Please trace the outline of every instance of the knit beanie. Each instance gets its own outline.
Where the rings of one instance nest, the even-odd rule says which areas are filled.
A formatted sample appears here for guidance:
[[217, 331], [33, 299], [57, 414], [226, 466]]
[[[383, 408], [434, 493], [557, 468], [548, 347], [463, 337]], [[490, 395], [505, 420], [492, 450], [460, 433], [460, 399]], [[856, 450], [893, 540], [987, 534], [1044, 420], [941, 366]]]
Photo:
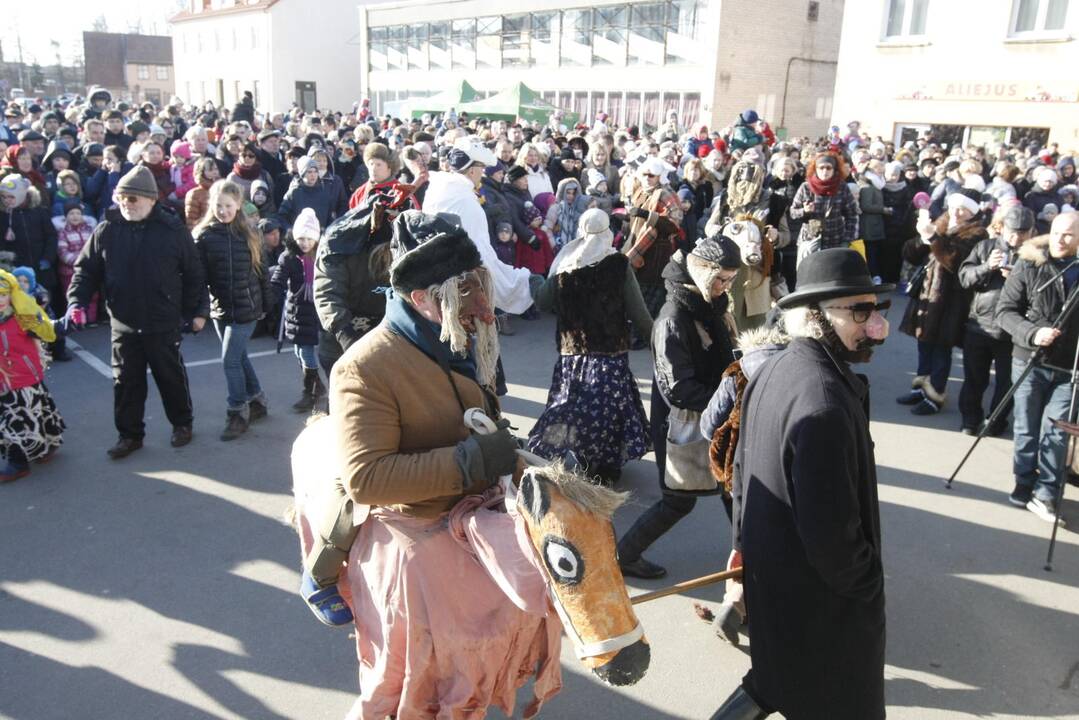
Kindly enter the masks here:
[[313, 168], [317, 170], [317, 164], [313, 157], [305, 156], [298, 158], [296, 162], [297, 173], [301, 179], [306, 174], [307, 170]]
[[321, 229], [320, 224], [315, 212], [312, 208], [307, 207], [300, 212], [295, 221], [292, 228], [292, 234], [294, 239], [307, 238], [318, 240], [321, 234]]
[[133, 168], [120, 179], [116, 187], [116, 194], [127, 194], [150, 198], [156, 200], [159, 196], [158, 188], [150, 169], [142, 165], [138, 165]]
[[498, 160], [495, 165], [491, 166], [485, 168], [484, 172], [487, 177], [493, 177], [496, 173], [501, 172], [505, 172], [506, 168], [505, 164]]

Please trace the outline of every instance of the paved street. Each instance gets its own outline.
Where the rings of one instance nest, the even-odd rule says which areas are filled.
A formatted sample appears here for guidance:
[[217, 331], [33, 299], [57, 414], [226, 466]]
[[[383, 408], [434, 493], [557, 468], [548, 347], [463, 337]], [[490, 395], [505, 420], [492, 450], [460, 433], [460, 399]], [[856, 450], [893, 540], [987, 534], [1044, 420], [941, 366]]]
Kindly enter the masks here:
[[[253, 341], [254, 363], [271, 399], [271, 416], [239, 440], [225, 445], [216, 438], [224, 419], [224, 381], [212, 331], [184, 342], [196, 410], [195, 441], [179, 451], [168, 447], [169, 429], [155, 391], [150, 394], [146, 448], [123, 461], [110, 462], [103, 451], [114, 441], [107, 329], [97, 327], [74, 337], [88, 357], [52, 368], [49, 385], [69, 425], [64, 448], [53, 462], [0, 492], [0, 716], [17, 720], [233, 718], [340, 719], [357, 693], [356, 659], [347, 633], [318, 625], [297, 594], [299, 555], [294, 533], [281, 519], [289, 501], [288, 454], [304, 419], [288, 410], [299, 389], [296, 361], [265, 338]], [[1054, 573], [1043, 570], [1050, 526], [1005, 502], [1011, 487], [1009, 440], [984, 441], [950, 493], [942, 485], [970, 441], [959, 433], [954, 402], [936, 418], [915, 418], [891, 399], [908, 387], [914, 360], [914, 341], [895, 334], [868, 369], [872, 379], [874, 433], [879, 469], [888, 605], [887, 695], [890, 719], [1079, 717], [1079, 535], [1062, 531]], [[721, 643], [694, 613], [693, 602], [716, 604], [722, 592], [717, 586], [642, 606], [639, 613], [652, 647], [652, 667], [638, 686], [611, 690], [585, 674], [566, 643], [564, 650], [565, 690], [541, 713], [544, 718], [706, 719], [748, 668], [748, 654]], [[647, 554], [672, 572], [664, 582], [632, 582], [631, 592], [641, 592], [717, 570], [729, 552], [729, 524], [717, 499], [709, 498]], [[503, 341], [511, 394], [504, 405], [524, 433], [542, 409], [554, 359], [554, 322], [550, 319], [515, 323], [518, 334]], [[658, 494], [651, 457], [627, 467], [624, 481], [634, 498], [615, 518], [620, 533]], [[650, 373], [647, 353], [632, 358], [647, 402]], [[1072, 528], [1079, 528], [1079, 501], [1064, 504]], [[962, 368], [957, 362], [948, 395], [957, 396]]]

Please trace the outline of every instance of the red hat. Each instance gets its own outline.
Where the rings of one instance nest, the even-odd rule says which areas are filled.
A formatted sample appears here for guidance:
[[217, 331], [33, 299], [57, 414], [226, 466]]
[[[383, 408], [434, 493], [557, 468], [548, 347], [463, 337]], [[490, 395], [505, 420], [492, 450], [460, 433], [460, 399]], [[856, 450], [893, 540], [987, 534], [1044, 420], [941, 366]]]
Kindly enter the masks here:
[[702, 159], [706, 158], [712, 151], [713, 147], [707, 144], [703, 143], [697, 147], [697, 156]]
[[714, 140], [713, 145], [714, 150], [724, 154], [728, 154], [728, 148], [726, 143], [722, 138], [718, 138]]

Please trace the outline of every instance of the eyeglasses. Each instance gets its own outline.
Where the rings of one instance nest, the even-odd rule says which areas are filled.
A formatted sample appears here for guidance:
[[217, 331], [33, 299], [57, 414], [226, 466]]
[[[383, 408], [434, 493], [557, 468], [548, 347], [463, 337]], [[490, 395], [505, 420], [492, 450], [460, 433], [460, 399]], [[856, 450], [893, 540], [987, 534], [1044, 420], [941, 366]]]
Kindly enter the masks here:
[[717, 275], [716, 279], [721, 285], [725, 286], [729, 286], [734, 282], [737, 277], [737, 272], [727, 276]]
[[828, 306], [822, 309], [833, 310], [847, 310], [851, 311], [853, 321], [859, 324], [863, 324], [867, 322], [873, 312], [877, 312], [886, 317], [887, 313], [891, 306], [891, 301], [887, 300], [879, 303], [866, 302], [848, 306]]

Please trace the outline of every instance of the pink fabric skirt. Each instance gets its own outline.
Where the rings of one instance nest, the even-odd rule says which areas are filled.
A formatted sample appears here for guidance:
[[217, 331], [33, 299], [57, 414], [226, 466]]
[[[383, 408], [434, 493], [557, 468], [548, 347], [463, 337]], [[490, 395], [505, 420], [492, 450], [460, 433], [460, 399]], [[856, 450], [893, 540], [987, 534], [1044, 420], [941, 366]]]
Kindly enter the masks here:
[[447, 515], [434, 520], [411, 517], [382, 507], [372, 509], [351, 549], [347, 574], [339, 585], [354, 610], [361, 691], [346, 720], [477, 720], [485, 717], [489, 706], [496, 706], [511, 717], [517, 690], [534, 677], [534, 697], [523, 716], [530, 719], [561, 687], [561, 624], [553, 613], [545, 617], [519, 609], [491, 578], [469, 547], [453, 537]]

